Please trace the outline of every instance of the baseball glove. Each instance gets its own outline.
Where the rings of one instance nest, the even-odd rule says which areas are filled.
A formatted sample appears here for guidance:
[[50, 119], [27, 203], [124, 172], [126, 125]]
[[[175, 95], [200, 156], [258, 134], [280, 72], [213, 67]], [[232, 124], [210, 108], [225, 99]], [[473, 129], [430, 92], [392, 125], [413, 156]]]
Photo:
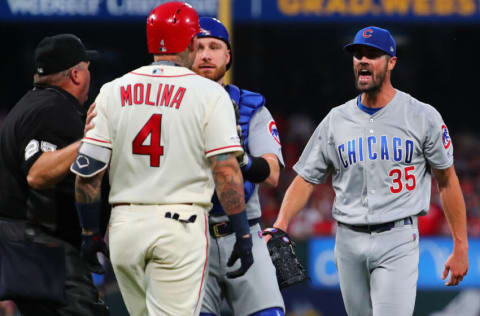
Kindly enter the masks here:
[[269, 235], [272, 237], [268, 242], [267, 246], [273, 263], [276, 269], [277, 279], [280, 289], [302, 282], [311, 278], [309, 278], [305, 269], [301, 264], [295, 254], [295, 244], [289, 237], [287, 233], [280, 229], [276, 228], [268, 228], [263, 231], [263, 235]]

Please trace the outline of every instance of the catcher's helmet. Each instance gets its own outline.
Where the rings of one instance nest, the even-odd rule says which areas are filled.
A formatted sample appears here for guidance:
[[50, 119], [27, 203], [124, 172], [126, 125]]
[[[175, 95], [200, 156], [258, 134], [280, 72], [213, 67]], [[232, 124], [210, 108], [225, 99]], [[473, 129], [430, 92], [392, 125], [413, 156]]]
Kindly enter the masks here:
[[184, 51], [188, 46], [193, 37], [197, 35], [200, 31], [199, 21], [197, 12], [188, 4], [183, 2], [169, 2], [158, 6], [152, 10], [147, 19], [146, 28], [148, 51], [153, 54], [159, 54], [178, 53]]
[[210, 37], [216, 38], [221, 40], [225, 42], [227, 46], [230, 51], [230, 60], [227, 66], [227, 70], [229, 69], [232, 62], [232, 58], [233, 58], [231, 50], [231, 46], [228, 32], [226, 28], [222, 23], [222, 22], [215, 18], [209, 17], [200, 17], [200, 24], [201, 30], [198, 36], [199, 38]]

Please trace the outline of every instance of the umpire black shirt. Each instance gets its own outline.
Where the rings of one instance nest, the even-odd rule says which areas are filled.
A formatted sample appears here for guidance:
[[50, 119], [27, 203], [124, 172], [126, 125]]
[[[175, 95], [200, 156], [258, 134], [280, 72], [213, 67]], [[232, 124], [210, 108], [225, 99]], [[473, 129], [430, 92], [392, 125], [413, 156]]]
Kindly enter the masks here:
[[0, 217], [15, 219], [24, 219], [40, 225], [57, 237], [79, 247], [80, 243], [80, 228], [74, 202], [74, 187], [75, 177], [71, 172], [60, 182], [48, 189], [36, 190], [29, 187], [26, 178], [31, 167], [43, 152], [54, 151], [67, 146], [83, 137], [86, 110], [71, 94], [57, 87], [42, 85], [35, 85], [15, 106], [6, 117], [0, 129]]

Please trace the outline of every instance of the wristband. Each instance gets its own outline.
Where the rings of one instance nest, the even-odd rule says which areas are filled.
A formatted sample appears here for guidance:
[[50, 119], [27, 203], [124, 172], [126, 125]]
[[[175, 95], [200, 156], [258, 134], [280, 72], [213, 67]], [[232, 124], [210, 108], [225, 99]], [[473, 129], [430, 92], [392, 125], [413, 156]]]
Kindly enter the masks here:
[[99, 233], [100, 219], [100, 214], [99, 214], [101, 207], [101, 201], [90, 203], [76, 203], [77, 213], [78, 211], [79, 220], [81, 228], [87, 230], [92, 231], [95, 233]]
[[229, 219], [229, 220], [236, 235], [237, 239], [241, 238], [245, 235], [250, 234], [250, 225], [249, 227], [247, 216], [245, 211], [241, 211], [243, 212], [231, 215], [228, 215]]
[[242, 167], [242, 172], [244, 179], [245, 179], [253, 183], [261, 183], [267, 179], [270, 174], [270, 168], [267, 161], [261, 157], [249, 157], [248, 169], [244, 170]]

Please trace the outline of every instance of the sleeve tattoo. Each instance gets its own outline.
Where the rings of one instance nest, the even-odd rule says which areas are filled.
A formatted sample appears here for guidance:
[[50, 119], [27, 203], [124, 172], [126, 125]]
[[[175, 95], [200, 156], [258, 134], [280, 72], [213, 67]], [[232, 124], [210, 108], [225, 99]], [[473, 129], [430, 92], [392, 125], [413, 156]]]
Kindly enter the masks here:
[[78, 176], [76, 178], [75, 192], [75, 196], [76, 202], [83, 203], [93, 203], [99, 201], [101, 197], [101, 185], [103, 177], [104, 172], [102, 172], [90, 178], [85, 178]]

